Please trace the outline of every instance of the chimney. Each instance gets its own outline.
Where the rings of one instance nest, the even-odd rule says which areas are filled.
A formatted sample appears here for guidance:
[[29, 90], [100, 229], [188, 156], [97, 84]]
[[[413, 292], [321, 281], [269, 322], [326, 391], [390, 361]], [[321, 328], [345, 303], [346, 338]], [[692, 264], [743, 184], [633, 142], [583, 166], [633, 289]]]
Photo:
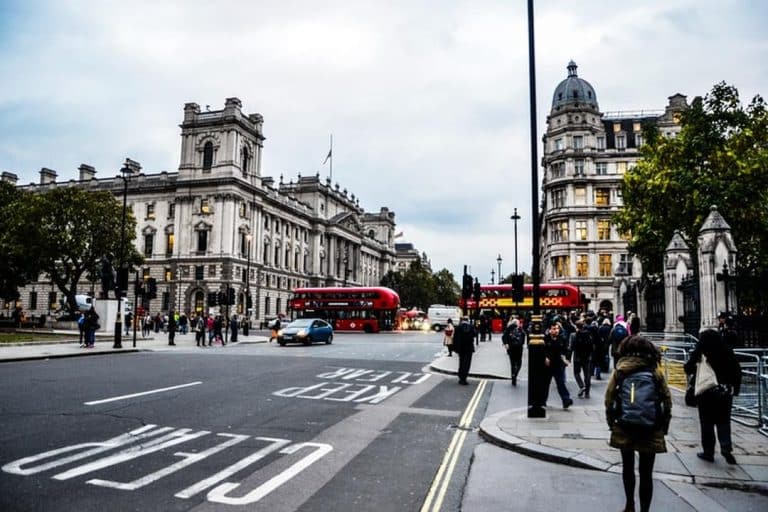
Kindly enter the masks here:
[[43, 185], [52, 183], [56, 183], [57, 171], [46, 168], [41, 168], [40, 173], [40, 184]]
[[16, 174], [9, 172], [5, 171], [2, 173], [2, 177], [1, 180], [5, 182], [12, 183], [10, 184], [16, 185], [18, 180], [18, 176]]
[[79, 181], [87, 181], [92, 179], [95, 177], [96, 171], [94, 167], [83, 163], [78, 168], [80, 172], [79, 175]]

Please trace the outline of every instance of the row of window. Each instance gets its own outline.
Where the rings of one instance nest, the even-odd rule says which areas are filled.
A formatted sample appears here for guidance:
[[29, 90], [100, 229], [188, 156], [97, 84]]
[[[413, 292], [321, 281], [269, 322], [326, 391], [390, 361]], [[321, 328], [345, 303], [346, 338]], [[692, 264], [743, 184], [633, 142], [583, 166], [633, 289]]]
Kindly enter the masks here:
[[[599, 207], [607, 207], [611, 205], [610, 194], [611, 196], [611, 188], [607, 187], [593, 188], [592, 205]], [[563, 208], [567, 206], [567, 192], [566, 187], [558, 187], [552, 189], [550, 195], [551, 208]], [[587, 206], [587, 187], [583, 186], [575, 186], [573, 189], [573, 206]], [[616, 188], [616, 204], [620, 203], [621, 195], [621, 190]]]
[[[577, 254], [576, 258], [575, 275], [572, 275], [570, 255], [556, 256], [552, 257], [551, 263], [552, 277], [558, 279], [562, 278], [579, 277], [586, 278], [590, 277], [589, 258], [589, 254]], [[613, 254], [598, 254], [598, 270], [597, 275], [600, 277], [613, 277]], [[630, 254], [619, 254], [619, 269], [623, 272], [632, 274], [632, 262]]]
[[[566, 242], [571, 240], [568, 220], [552, 222], [550, 230], [552, 242]], [[598, 219], [596, 227], [597, 240], [603, 241], [607, 241], [611, 240], [611, 225], [609, 220], [605, 219]], [[574, 232], [575, 238], [572, 240], [581, 241], [588, 241], [588, 221], [584, 220], [576, 220], [574, 223]]]
[[[562, 151], [566, 149], [566, 145], [567, 139], [571, 139], [569, 148], [576, 150], [581, 150], [585, 149], [585, 136], [581, 135], [574, 135], [569, 137], [561, 137], [554, 139], [551, 149], [554, 151]], [[615, 140], [615, 148], [621, 150], [627, 148], [627, 134], [621, 132], [621, 126], [618, 122], [614, 124]], [[634, 132], [632, 135], [634, 139], [635, 147], [640, 147], [643, 143], [643, 138], [640, 127], [640, 123], [634, 123]], [[595, 136], [595, 148], [598, 150], [606, 150], [606, 136]]]
[[[606, 176], [610, 174], [625, 174], [629, 167], [629, 162], [625, 161], [619, 161], [615, 162], [594, 162], [594, 175], [601, 176]], [[560, 161], [551, 163], [549, 169], [550, 179], [563, 178], [567, 176], [566, 162]], [[584, 159], [573, 159], [573, 175], [583, 177], [587, 175], [586, 171], [587, 167]]]

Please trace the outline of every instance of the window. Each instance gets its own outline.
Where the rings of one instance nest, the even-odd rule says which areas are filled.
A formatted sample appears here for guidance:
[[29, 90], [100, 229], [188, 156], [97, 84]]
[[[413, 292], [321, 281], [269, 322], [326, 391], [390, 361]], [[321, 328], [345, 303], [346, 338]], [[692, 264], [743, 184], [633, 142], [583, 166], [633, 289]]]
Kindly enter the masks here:
[[29, 295], [29, 309], [33, 309], [31, 310], [37, 309], [37, 292], [33, 291], [31, 291]]
[[274, 253], [273, 266], [278, 267], [280, 266], [280, 252], [279, 247], [276, 246], [274, 249]]
[[209, 141], [205, 143], [203, 151], [203, 171], [210, 171], [212, 167], [213, 161], [213, 143]]
[[569, 229], [568, 221], [564, 220], [553, 223], [552, 228], [552, 236], [553, 242], [561, 242], [568, 241], [569, 237]]
[[588, 258], [588, 254], [577, 254], [577, 260], [576, 273], [577, 277], [588, 277], [589, 273]]
[[609, 206], [610, 189], [606, 188], [599, 188], [595, 190], [595, 205], [601, 207], [605, 207]]
[[162, 291], [162, 304], [161, 309], [166, 311], [170, 310], [170, 295], [168, 291], [164, 291], [163, 293]]
[[599, 254], [599, 273], [600, 277], [610, 277], [612, 274], [612, 258], [611, 254]]
[[174, 218], [175, 216], [175, 203], [169, 203], [168, 208], [168, 218]]
[[582, 206], [586, 205], [586, 187], [574, 187], [574, 204], [578, 206]]
[[244, 257], [248, 257], [249, 241], [249, 237], [245, 232], [241, 232], [243, 233], [240, 233], [240, 248], [241, 256]]
[[241, 218], [245, 218], [247, 215], [247, 210], [245, 202], [241, 203], [240, 202], [239, 211], [239, 215]]
[[616, 162], [616, 170], [618, 174], [623, 174], [626, 172], [627, 168], [627, 162], [625, 161], [618, 161], [620, 162]]
[[195, 280], [203, 280], [204, 278], [204, 266], [200, 265], [196, 265], [198, 266], [195, 266]]
[[268, 215], [264, 215], [264, 229], [267, 230], [269, 229], [270, 221], [270, 219]]
[[205, 303], [204, 304], [205, 299], [204, 295], [202, 291], [198, 291], [195, 295], [194, 302], [194, 306], [195, 312], [203, 312], [204, 307]]
[[582, 159], [577, 159], [574, 161], [575, 171], [575, 176], [584, 176], [584, 160]]
[[209, 265], [208, 270], [209, 276], [211, 277], [215, 277], [216, 275], [216, 266], [214, 265]]
[[151, 203], [146, 205], [146, 213], [145, 218], [148, 220], [155, 220], [155, 207], [154, 203]]
[[607, 167], [607, 163], [605, 162], [597, 162], [596, 165], [596, 174], [599, 175], [603, 176], [608, 174]]
[[627, 274], [631, 275], [633, 270], [632, 259], [630, 255], [626, 253], [619, 255], [620, 259], [619, 264], [618, 273]]
[[613, 129], [614, 133], [617, 133], [621, 131], [621, 124], [617, 122], [618, 123], [613, 123]]
[[58, 307], [57, 300], [57, 292], [49, 292], [48, 297], [49, 295], [48, 303], [49, 305], [49, 309], [54, 309]]
[[207, 250], [208, 240], [208, 230], [199, 230], [197, 233], [197, 252], [204, 252]]
[[262, 262], [263, 264], [267, 264], [268, 262], [269, 248], [269, 244], [265, 243], [263, 247]]
[[557, 151], [562, 151], [564, 148], [563, 143], [563, 139], [561, 138], [559, 138], [554, 141], [554, 150]]
[[573, 148], [577, 150], [579, 150], [583, 149], [584, 145], [583, 144], [583, 136], [578, 135], [580, 136], [573, 136]]
[[270, 297], [265, 297], [264, 306], [264, 311], [265, 315], [269, 315], [271, 314], [270, 301]]
[[610, 224], [609, 220], [599, 219], [597, 222], [597, 228], [598, 240], [610, 240]]
[[164, 270], [164, 278], [165, 282], [171, 282], [173, 279], [173, 273], [171, 269], [167, 267]]
[[249, 170], [250, 160], [250, 154], [248, 148], [244, 146], [242, 149], [242, 171], [243, 175], [247, 175]]
[[152, 256], [153, 249], [154, 235], [151, 233], [144, 235], [144, 255], [148, 257]]
[[564, 163], [562, 162], [556, 162], [551, 164], [550, 172], [553, 179], [560, 178], [565, 176]]
[[166, 234], [166, 256], [171, 256], [173, 253], [174, 248], [175, 236], [173, 233], [170, 233]]
[[208, 198], [203, 198], [202, 200], [201, 198], [201, 203], [200, 212], [203, 214], [208, 214], [212, 211], [211, 210]]
[[576, 240], [581, 241], [587, 241], [587, 222], [583, 220], [575, 221], [575, 228]]
[[604, 136], [598, 136], [596, 140], [597, 140], [597, 149], [600, 150], [605, 150], [606, 147], [605, 138]]
[[616, 149], [621, 150], [625, 149], [626, 147], [626, 136], [624, 135], [617, 135], [616, 138]]
[[553, 277], [558, 278], [564, 278], [569, 277], [569, 264], [570, 266], [569, 256], [554, 256], [552, 263], [553, 273]]
[[552, 190], [552, 208], [561, 208], [565, 206], [565, 188], [557, 188]]
[[639, 122], [634, 122], [633, 125], [633, 132], [637, 133], [641, 132], [641, 123]]
[[635, 132], [634, 137], [635, 146], [638, 148], [643, 145], [643, 138], [641, 133], [636, 133]]
[[281, 298], [278, 297], [276, 300], [276, 312], [278, 315], [281, 311]]

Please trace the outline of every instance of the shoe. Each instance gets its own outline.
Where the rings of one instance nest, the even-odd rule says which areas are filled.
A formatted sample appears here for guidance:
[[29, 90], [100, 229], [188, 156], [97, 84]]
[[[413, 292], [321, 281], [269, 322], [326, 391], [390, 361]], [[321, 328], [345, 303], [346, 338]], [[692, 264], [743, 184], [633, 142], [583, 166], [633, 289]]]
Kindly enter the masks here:
[[590, 397], [589, 393], [585, 393], [584, 397], [585, 399], [589, 399]]
[[572, 404], [573, 406], [573, 400], [569, 398], [566, 402], [565, 400], [563, 404], [563, 409], [568, 409]]
[[583, 398], [585, 394], [585, 390], [584, 388], [580, 388], [579, 393], [578, 391], [578, 396], [579, 398]]
[[714, 462], [714, 456], [710, 454], [708, 454], [704, 452], [697, 452], [697, 457], [703, 460], [710, 462]]
[[512, 385], [515, 386], [517, 385], [517, 379], [516, 377], [512, 377]]
[[732, 452], [728, 451], [724, 451], [723, 450], [722, 455], [727, 463], [731, 465], [735, 465], [738, 463], [737, 462], [732, 453]]
[[468, 382], [465, 380], [460, 380], [458, 383], [461, 385], [468, 385]]
[[600, 375], [598, 375], [594, 378], [597, 380], [602, 380], [602, 379]]

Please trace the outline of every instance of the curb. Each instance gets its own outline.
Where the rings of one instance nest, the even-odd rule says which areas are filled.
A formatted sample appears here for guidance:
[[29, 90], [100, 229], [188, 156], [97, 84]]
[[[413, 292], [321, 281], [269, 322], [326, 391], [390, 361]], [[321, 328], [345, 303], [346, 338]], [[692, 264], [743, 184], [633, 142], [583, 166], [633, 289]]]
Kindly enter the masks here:
[[[482, 378], [487, 379], [506, 380], [510, 380], [509, 377], [492, 374], [473, 373], [470, 371], [467, 378]], [[447, 370], [430, 364], [429, 366], [430, 370], [439, 373], [447, 375], [457, 375], [457, 371], [453, 370]]]
[[1, 358], [0, 363], [42, 360], [66, 358], [83, 357], [109, 355], [124, 353], [137, 353], [143, 350], [142, 349], [134, 348], [126, 348], [122, 349], [115, 349], [111, 351], [80, 352], [74, 353], [25, 356], [6, 358]]

